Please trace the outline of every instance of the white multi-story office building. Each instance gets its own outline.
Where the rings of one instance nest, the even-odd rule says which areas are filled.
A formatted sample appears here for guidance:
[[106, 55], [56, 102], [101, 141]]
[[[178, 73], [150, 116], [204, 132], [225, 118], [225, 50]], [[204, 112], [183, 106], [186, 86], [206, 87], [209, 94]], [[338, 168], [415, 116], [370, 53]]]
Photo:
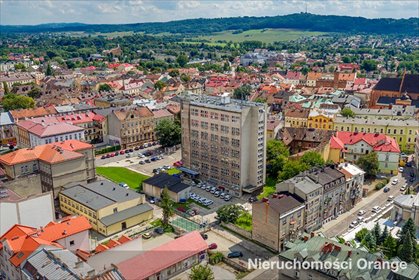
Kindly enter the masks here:
[[265, 104], [232, 99], [228, 96], [214, 97], [190, 94], [182, 99], [181, 107], [182, 133], [182, 157], [184, 166], [198, 172], [201, 178], [223, 188], [231, 194], [237, 196], [241, 196], [243, 192], [250, 193], [265, 185], [266, 163], [266, 123], [267, 117]]

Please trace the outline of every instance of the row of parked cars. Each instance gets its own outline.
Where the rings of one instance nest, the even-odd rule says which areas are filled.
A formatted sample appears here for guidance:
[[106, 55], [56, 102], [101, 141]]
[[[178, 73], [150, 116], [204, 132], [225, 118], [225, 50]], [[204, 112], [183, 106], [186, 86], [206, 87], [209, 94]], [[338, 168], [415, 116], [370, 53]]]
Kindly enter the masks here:
[[210, 199], [203, 197], [202, 197], [199, 195], [192, 192], [191, 192], [189, 196], [191, 199], [202, 204], [206, 206], [212, 205], [214, 202]]
[[212, 194], [216, 197], [218, 197], [226, 201], [230, 201], [232, 198], [232, 196], [226, 192], [225, 192], [221, 189], [218, 188], [214, 186], [209, 185], [205, 183], [199, 183], [197, 184], [193, 183], [192, 185], [207, 191], [208, 192]]
[[[107, 154], [102, 156], [101, 159], [104, 159], [117, 156], [126, 154], [127, 159], [128, 158], [131, 157], [131, 152], [132, 154], [135, 150], [136, 151], [150, 147], [157, 145], [158, 145], [158, 141], [153, 141], [155, 142], [146, 143], [142, 145], [138, 146], [134, 148], [122, 150]], [[150, 151], [146, 151], [146, 152], [150, 152], [151, 153]]]
[[162, 155], [158, 155], [152, 156], [148, 158], [147, 158], [143, 155], [141, 156], [139, 155], [140, 158], [142, 158], [139, 162], [139, 164], [143, 165], [147, 163], [149, 163], [163, 159], [165, 157]]

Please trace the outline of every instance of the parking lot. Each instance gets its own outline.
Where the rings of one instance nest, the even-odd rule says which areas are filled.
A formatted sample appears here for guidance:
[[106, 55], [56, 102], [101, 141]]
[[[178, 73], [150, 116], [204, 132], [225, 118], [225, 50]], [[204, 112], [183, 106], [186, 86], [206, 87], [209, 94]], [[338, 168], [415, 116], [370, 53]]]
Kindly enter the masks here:
[[206, 198], [212, 200], [213, 204], [206, 206], [212, 210], [208, 211], [206, 211], [207, 213], [206, 214], [216, 211], [219, 207], [230, 204], [243, 203], [243, 201], [242, 201], [237, 198], [233, 197], [228, 201], [226, 201], [219, 196], [217, 197], [209, 191], [206, 190], [199, 187], [195, 185], [192, 185], [191, 193], [192, 192], [196, 194], [200, 197]]

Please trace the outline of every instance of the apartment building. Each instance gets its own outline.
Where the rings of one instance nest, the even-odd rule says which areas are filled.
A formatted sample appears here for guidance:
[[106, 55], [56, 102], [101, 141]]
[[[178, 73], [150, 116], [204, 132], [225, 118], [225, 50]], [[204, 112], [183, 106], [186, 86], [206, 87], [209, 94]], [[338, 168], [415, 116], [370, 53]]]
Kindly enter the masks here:
[[119, 142], [123, 149], [138, 146], [155, 140], [154, 130], [155, 126], [154, 115], [152, 111], [146, 107], [136, 107], [134, 108], [124, 108], [114, 111], [108, 115], [108, 131], [110, 140]]
[[310, 113], [310, 109], [298, 108], [293, 106], [293, 107], [285, 109], [284, 113], [285, 123], [285, 127], [297, 127], [295, 128], [307, 127], [307, 120]]
[[348, 118], [340, 116], [335, 118], [334, 125], [334, 130], [338, 131], [355, 132], [376, 133], [385, 134], [393, 138], [398, 144], [401, 150], [406, 151], [413, 152], [415, 144], [415, 133], [419, 128], [419, 123], [416, 119], [407, 117], [403, 118], [394, 118], [377, 116], [375, 117], [360, 117]]
[[419, 226], [419, 194], [414, 195], [412, 194], [406, 194], [404, 195], [400, 195], [394, 198], [393, 208], [391, 214], [391, 219], [397, 222], [402, 221], [406, 221], [410, 218], [412, 218], [416, 226]]
[[152, 218], [153, 216], [153, 209], [149, 204], [145, 203], [145, 196], [132, 190], [121, 187], [112, 182], [103, 180], [90, 183], [73, 183], [66, 186], [59, 194], [60, 209], [64, 212], [71, 215], [81, 215], [88, 219], [94, 230], [105, 236], [109, 236], [130, 228]]
[[241, 196], [243, 192], [252, 192], [260, 188], [265, 184], [266, 164], [266, 125], [267, 117], [265, 104], [231, 99], [229, 96], [217, 97], [190, 95], [181, 100], [182, 152], [182, 158], [184, 166], [198, 172], [202, 179], [210, 181], [215, 185], [224, 187], [226, 191], [236, 196]]
[[344, 205], [348, 203], [346, 193], [346, 182], [344, 174], [335, 168], [335, 166], [328, 166], [323, 168], [315, 168], [300, 174], [295, 177], [280, 183], [276, 186], [277, 192], [289, 192], [298, 196], [304, 200], [306, 207], [306, 214], [305, 227], [308, 232], [319, 228], [323, 224], [335, 218], [345, 211]]
[[345, 162], [347, 163], [342, 163], [338, 165], [338, 170], [345, 175], [346, 185], [346, 192], [344, 201], [347, 202], [343, 205], [344, 211], [348, 211], [354, 207], [356, 203], [357, 203], [362, 199], [363, 193], [363, 188], [365, 172], [354, 164], [349, 163]]
[[375, 133], [355, 132], [337, 131], [332, 137], [330, 141], [329, 159], [335, 163], [348, 162], [354, 163], [362, 156], [374, 151], [377, 155], [379, 164], [379, 172], [393, 175], [397, 174], [398, 170], [400, 155], [400, 148], [396, 141], [391, 137], [384, 134]]
[[48, 123], [43, 122], [39, 123], [32, 120], [21, 120], [16, 124], [17, 134], [17, 146], [26, 148], [63, 141], [70, 140], [84, 140], [84, 133], [83, 128], [67, 123], [54, 122]]
[[304, 231], [304, 222], [305, 208], [304, 201], [298, 196], [288, 193], [279, 193], [252, 204], [252, 238], [257, 241], [271, 248], [276, 251], [282, 251], [286, 242], [296, 238]]
[[11, 90], [14, 84], [22, 84], [35, 83], [35, 79], [31, 74], [27, 73], [13, 73], [15, 74], [10, 74], [0, 75], [0, 89], [4, 89], [4, 84], [6, 84], [9, 90]]
[[307, 119], [307, 127], [311, 128], [327, 130], [332, 130], [334, 126], [333, 125], [335, 115], [324, 110], [310, 110], [310, 112]]
[[77, 181], [89, 181], [95, 179], [94, 149], [92, 145], [76, 140], [68, 140], [68, 141], [51, 144], [37, 146], [33, 148], [28, 148], [20, 149], [10, 153], [0, 156], [0, 163], [6, 174], [10, 180], [20, 177], [35, 173], [40, 173], [42, 192], [53, 191], [56, 197], [61, 187], [69, 183]]
[[0, 113], [0, 144], [16, 144], [16, 138], [14, 128], [14, 122], [10, 112], [4, 112]]

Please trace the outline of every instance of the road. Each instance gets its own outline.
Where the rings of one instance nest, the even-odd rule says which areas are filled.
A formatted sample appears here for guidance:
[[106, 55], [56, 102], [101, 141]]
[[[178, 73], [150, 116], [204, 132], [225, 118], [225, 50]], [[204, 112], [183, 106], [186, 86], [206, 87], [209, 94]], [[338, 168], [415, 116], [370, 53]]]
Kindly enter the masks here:
[[348, 231], [350, 224], [358, 218], [358, 211], [363, 210], [366, 212], [364, 217], [368, 217], [373, 214], [371, 210], [375, 206], [379, 206], [382, 208], [388, 201], [388, 196], [393, 196], [395, 197], [401, 194], [400, 188], [405, 184], [411, 187], [412, 183], [408, 181], [410, 172], [410, 171], [414, 169], [407, 168], [404, 173], [403, 173], [391, 178], [390, 183], [393, 178], [398, 178], [400, 182], [396, 185], [391, 185], [391, 183], [388, 184], [390, 189], [388, 193], [384, 193], [383, 189], [378, 191], [367, 197], [362, 199], [354, 208], [335, 219], [326, 224], [318, 231], [323, 233], [328, 237], [332, 237], [343, 234]]

